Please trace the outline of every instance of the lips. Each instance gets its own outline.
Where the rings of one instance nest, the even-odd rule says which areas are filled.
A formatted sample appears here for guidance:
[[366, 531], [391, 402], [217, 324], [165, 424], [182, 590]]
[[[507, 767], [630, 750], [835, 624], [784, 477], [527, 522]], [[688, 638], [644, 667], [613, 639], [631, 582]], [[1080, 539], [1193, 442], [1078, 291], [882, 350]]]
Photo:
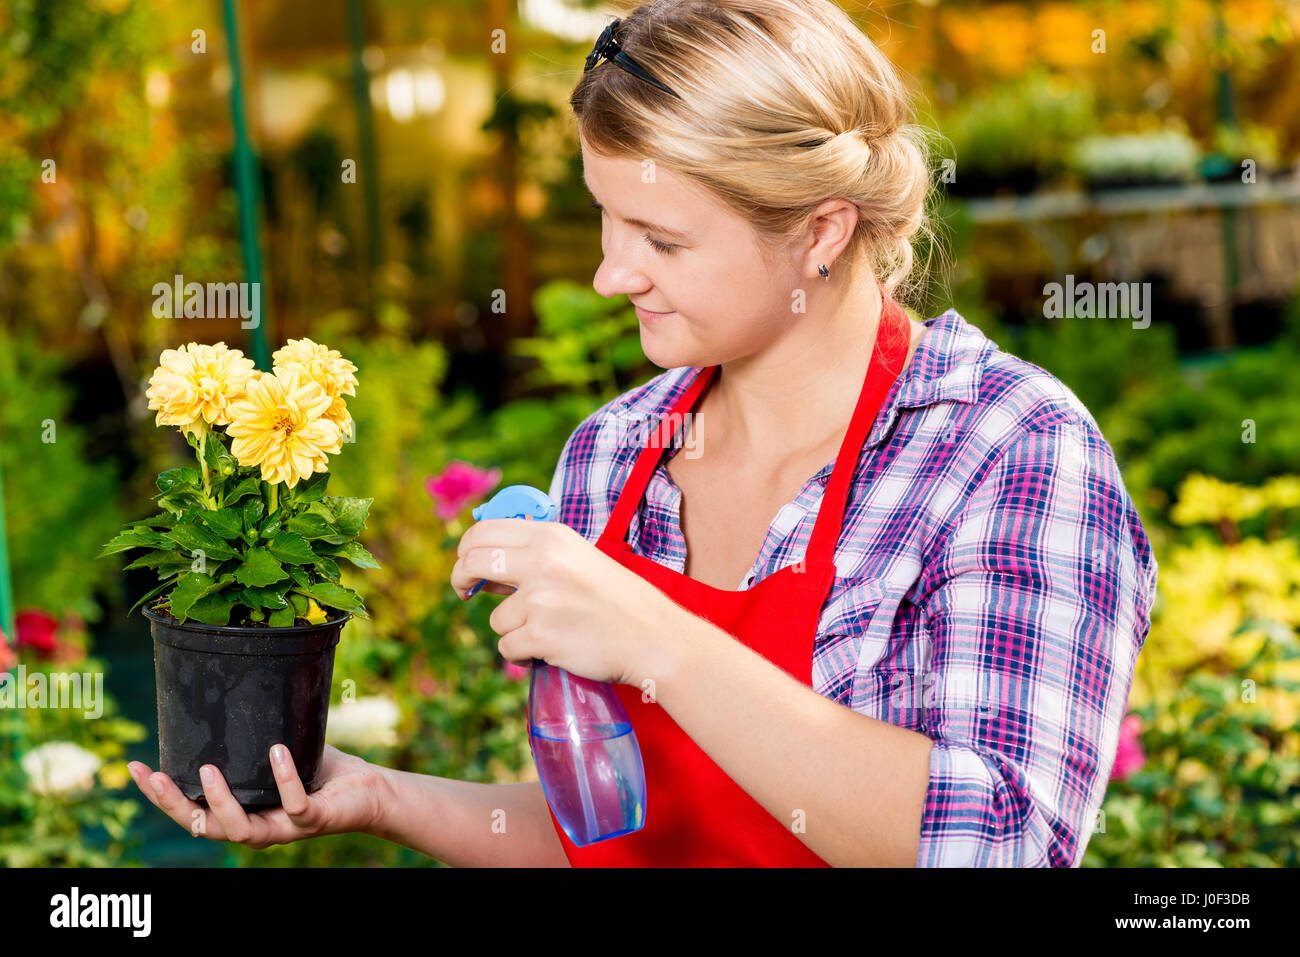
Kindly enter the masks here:
[[656, 312], [648, 310], [638, 305], [636, 308], [637, 315], [643, 321], [652, 321], [663, 318], [672, 314], [672, 312]]

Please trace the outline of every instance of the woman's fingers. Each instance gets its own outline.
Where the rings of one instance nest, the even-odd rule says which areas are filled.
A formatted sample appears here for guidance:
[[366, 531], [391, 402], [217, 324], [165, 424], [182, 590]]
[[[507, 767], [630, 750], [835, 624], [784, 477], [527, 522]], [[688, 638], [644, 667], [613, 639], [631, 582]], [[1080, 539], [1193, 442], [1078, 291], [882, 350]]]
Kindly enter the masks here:
[[[227, 840], [238, 843], [244, 843], [261, 840], [266, 828], [265, 822], [257, 822], [257, 827], [233, 796], [220, 771], [212, 765], [204, 765], [200, 770], [200, 776], [210, 811], [224, 830]], [[262, 833], [254, 834], [255, 828]]]
[[[271, 751], [272, 767], [283, 806], [248, 814], [234, 797], [220, 771], [211, 765], [204, 765], [201, 771], [204, 793], [208, 805], [206, 809], [186, 797], [169, 777], [161, 772], [153, 772], [141, 762], [129, 762], [128, 769], [139, 788], [153, 804], [194, 835], [245, 844], [258, 849], [275, 844], [288, 843], [316, 833], [325, 812], [321, 804], [311, 800], [286, 748], [279, 744]], [[335, 754], [326, 756], [326, 766], [332, 765], [344, 755], [327, 746]], [[283, 748], [283, 762], [277, 761], [276, 748]], [[161, 785], [162, 793], [158, 795], [153, 786], [155, 782]], [[202, 826], [196, 826], [195, 819], [204, 819]]]
[[304, 784], [297, 771], [288, 748], [281, 744], [275, 744], [271, 750], [271, 762], [281, 800], [282, 809], [294, 826], [306, 831], [312, 830], [319, 822], [321, 811], [317, 805], [313, 804], [306, 793]]
[[196, 821], [208, 813], [196, 803], [185, 797], [169, 776], [161, 772], [151, 772], [147, 765], [140, 762], [130, 762], [128, 768], [141, 791], [156, 806], [194, 836], [201, 834], [215, 840], [225, 840], [224, 832], [220, 832], [220, 826], [214, 831], [209, 822], [205, 822], [202, 828], [196, 829]]

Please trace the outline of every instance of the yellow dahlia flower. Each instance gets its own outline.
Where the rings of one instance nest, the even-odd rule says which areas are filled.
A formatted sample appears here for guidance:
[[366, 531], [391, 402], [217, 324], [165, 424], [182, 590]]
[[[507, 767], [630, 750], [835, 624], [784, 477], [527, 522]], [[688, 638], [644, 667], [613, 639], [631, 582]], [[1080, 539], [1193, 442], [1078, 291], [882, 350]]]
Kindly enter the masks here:
[[341, 453], [341, 434], [338, 426], [324, 415], [333, 401], [318, 382], [303, 378], [297, 369], [289, 368], [271, 373], [260, 373], [248, 383], [245, 396], [231, 404], [233, 420], [226, 431], [232, 438], [231, 451], [241, 466], [260, 466], [264, 481], [286, 484], [290, 489], [314, 473], [328, 471], [326, 453]]
[[238, 350], [228, 349], [223, 341], [211, 346], [191, 342], [180, 349], [162, 351], [159, 365], [150, 380], [150, 386], [146, 392], [151, 410], [158, 410], [156, 425], [173, 425], [189, 431], [202, 422], [215, 427], [230, 424], [230, 404], [242, 395], [247, 383], [256, 372], [254, 363]]
[[342, 357], [338, 351], [305, 338], [288, 340], [286, 346], [273, 353], [273, 366], [277, 370], [297, 369], [304, 378], [319, 383], [333, 401], [324, 416], [335, 424], [344, 435], [351, 435], [353, 428], [353, 421], [342, 395], [355, 396], [357, 366]]

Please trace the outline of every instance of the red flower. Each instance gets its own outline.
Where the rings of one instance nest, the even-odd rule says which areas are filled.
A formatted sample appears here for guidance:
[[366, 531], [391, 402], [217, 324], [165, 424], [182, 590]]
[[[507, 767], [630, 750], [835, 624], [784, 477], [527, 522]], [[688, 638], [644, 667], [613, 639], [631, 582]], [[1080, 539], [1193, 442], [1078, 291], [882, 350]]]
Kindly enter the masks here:
[[58, 646], [56, 635], [59, 621], [44, 611], [30, 609], [20, 612], [15, 618], [16, 641], [17, 648], [31, 647], [41, 659], [49, 659], [55, 656]]
[[1121, 726], [1118, 746], [1110, 780], [1122, 780], [1141, 768], [1146, 763], [1146, 757], [1141, 747], [1140, 736], [1142, 726], [1140, 717], [1134, 713], [1125, 718]]
[[482, 470], [469, 463], [458, 461], [451, 461], [440, 475], [428, 477], [425, 483], [426, 491], [435, 500], [434, 513], [445, 521], [455, 521], [468, 501], [480, 497], [499, 483], [502, 472], [497, 468]]

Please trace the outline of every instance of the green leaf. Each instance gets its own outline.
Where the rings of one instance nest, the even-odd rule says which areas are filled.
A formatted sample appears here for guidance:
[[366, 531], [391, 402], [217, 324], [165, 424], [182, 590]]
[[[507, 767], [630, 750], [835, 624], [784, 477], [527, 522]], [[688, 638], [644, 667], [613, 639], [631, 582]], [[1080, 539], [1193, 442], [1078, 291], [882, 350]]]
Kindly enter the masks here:
[[249, 549], [244, 558], [244, 564], [236, 571], [235, 576], [240, 583], [247, 586], [264, 586], [287, 578], [288, 574], [277, 559], [265, 548], [256, 547]]
[[213, 593], [205, 596], [194, 602], [190, 609], [190, 617], [205, 624], [214, 625], [228, 625], [231, 611], [238, 603], [233, 597], [219, 593]]
[[191, 523], [178, 524], [171, 532], [165, 533], [164, 537], [177, 543], [190, 552], [197, 549], [202, 549], [208, 558], [219, 560], [235, 556], [236, 552], [219, 537], [207, 528]]
[[223, 455], [228, 455], [220, 438], [220, 434], [216, 432], [208, 432], [204, 446], [204, 459], [213, 477], [219, 479]]
[[157, 505], [179, 516], [190, 508], [206, 509], [206, 504], [202, 496], [202, 491], [183, 487], [179, 487], [167, 493], [157, 496]]
[[336, 528], [347, 538], [354, 538], [363, 530], [373, 498], [332, 497], [322, 500], [331, 507], [334, 514]]
[[225, 508], [218, 510], [203, 512], [202, 517], [208, 527], [224, 539], [231, 540], [239, 537], [243, 529], [243, 517], [239, 510], [231, 508]]
[[309, 611], [309, 601], [306, 596], [296, 591], [287, 594], [287, 596], [294, 610], [296, 617], [306, 617]]
[[185, 621], [192, 606], [201, 598], [218, 591], [230, 584], [229, 575], [215, 581], [211, 576], [196, 572], [190, 572], [180, 576], [176, 588], [172, 593], [170, 599], [172, 615], [180, 621]]
[[309, 540], [322, 540], [336, 544], [342, 544], [348, 539], [333, 528], [319, 513], [307, 512], [290, 518], [287, 524], [288, 529]]
[[335, 583], [324, 582], [298, 587], [294, 590], [314, 599], [320, 605], [345, 611], [362, 618], [368, 618], [359, 595], [355, 591]]
[[291, 605], [273, 612], [268, 619], [267, 624], [272, 627], [290, 627], [294, 625], [296, 614], [295, 608]]
[[290, 607], [285, 597], [283, 588], [279, 589], [268, 587], [245, 587], [238, 594], [241, 602], [250, 609], [262, 608], [274, 610]]
[[327, 553], [333, 557], [346, 559], [358, 568], [377, 568], [381, 567], [368, 550], [358, 542], [350, 541], [337, 548], [326, 549]]
[[322, 576], [333, 582], [338, 582], [341, 576], [341, 572], [336, 562], [332, 558], [321, 556], [314, 563], [315, 567], [321, 572]]
[[296, 502], [305, 503], [311, 503], [319, 501], [323, 495], [329, 480], [330, 472], [315, 473], [306, 480], [300, 483], [294, 494]]
[[141, 531], [134, 528], [120, 533], [102, 547], [100, 558], [134, 548], [145, 547], [163, 547], [167, 545], [167, 541], [161, 534], [147, 530]]
[[186, 467], [170, 469], [160, 473], [156, 481], [157, 486], [160, 492], [167, 493], [179, 488], [197, 489], [201, 487], [201, 475], [196, 469]]
[[175, 576], [170, 576], [161, 582], [138, 600], [127, 613], [128, 618], [139, 607], [158, 595], [165, 589], [175, 584]]
[[290, 577], [296, 584], [303, 585], [309, 584], [311, 580], [309, 572], [304, 568], [295, 565], [291, 565], [287, 569]]
[[177, 522], [177, 516], [170, 512], [162, 512], [155, 516], [128, 524], [134, 526], [146, 526], [156, 528], [173, 528]]
[[260, 503], [260, 480], [255, 477], [249, 477], [242, 480], [225, 498], [223, 502], [223, 507], [229, 506], [250, 495], [257, 495]]
[[317, 561], [317, 556], [308, 543], [302, 536], [290, 531], [280, 531], [270, 543], [268, 547], [272, 555], [284, 562], [299, 565], [312, 564]]
[[251, 498], [244, 502], [243, 511], [244, 528], [255, 537], [258, 529], [258, 524], [262, 519], [266, 508], [260, 497]]
[[159, 568], [166, 565], [179, 565], [190, 566], [191, 560], [178, 550], [155, 550], [145, 554], [126, 566], [123, 570], [129, 570], [137, 568]]

